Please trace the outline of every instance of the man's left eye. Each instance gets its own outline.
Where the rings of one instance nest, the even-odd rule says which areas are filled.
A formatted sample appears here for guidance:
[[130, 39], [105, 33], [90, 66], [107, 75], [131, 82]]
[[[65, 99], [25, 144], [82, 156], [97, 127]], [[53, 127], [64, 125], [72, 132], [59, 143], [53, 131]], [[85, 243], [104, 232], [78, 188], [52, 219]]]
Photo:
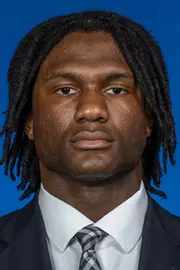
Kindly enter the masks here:
[[125, 90], [121, 88], [110, 88], [112, 89], [107, 89], [109, 90], [105, 91], [111, 94], [118, 95], [126, 93], [126, 90]]

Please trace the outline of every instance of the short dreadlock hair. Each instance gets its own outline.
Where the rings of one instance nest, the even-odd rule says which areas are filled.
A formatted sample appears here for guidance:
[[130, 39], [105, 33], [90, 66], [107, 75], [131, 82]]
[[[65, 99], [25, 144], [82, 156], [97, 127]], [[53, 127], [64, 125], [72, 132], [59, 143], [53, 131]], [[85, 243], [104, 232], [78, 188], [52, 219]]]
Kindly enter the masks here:
[[[9, 98], [8, 109], [5, 113], [6, 119], [3, 127], [0, 136], [4, 136], [3, 156], [0, 165], [4, 164], [5, 168], [5, 176], [9, 172], [12, 180], [15, 180], [14, 169], [16, 166], [17, 170], [16, 176], [21, 178], [21, 183], [16, 187], [20, 190], [25, 190], [19, 200], [22, 200], [38, 190], [40, 186], [40, 178], [39, 161], [35, 147], [34, 142], [29, 140], [25, 132], [24, 125], [27, 114], [31, 111], [32, 105], [32, 91], [41, 63], [53, 47], [54, 47], [67, 35], [73, 32], [78, 31], [92, 32], [93, 31], [103, 31], [111, 34], [113, 38], [120, 48], [122, 53], [133, 73], [135, 80], [141, 91], [145, 106], [145, 109], [149, 110], [153, 119], [153, 128], [151, 137], [147, 139], [147, 143], [142, 156], [143, 172], [143, 180], [148, 191], [166, 198], [166, 194], [158, 189], [160, 187], [162, 172], [166, 173], [167, 169], [167, 161], [169, 156], [171, 164], [175, 165], [174, 155], [176, 147], [176, 141], [175, 122], [172, 114], [171, 101], [169, 93], [169, 83], [165, 64], [160, 47], [151, 34], [145, 30], [143, 26], [121, 15], [111, 12], [96, 10], [98, 11], [85, 11], [78, 13], [74, 13], [63, 16], [58, 16], [48, 20], [40, 24], [34, 28], [22, 39], [11, 60], [8, 73], [9, 93]], [[162, 170], [159, 156], [162, 147], [162, 151], [163, 170]], [[155, 187], [151, 186], [153, 181]]]

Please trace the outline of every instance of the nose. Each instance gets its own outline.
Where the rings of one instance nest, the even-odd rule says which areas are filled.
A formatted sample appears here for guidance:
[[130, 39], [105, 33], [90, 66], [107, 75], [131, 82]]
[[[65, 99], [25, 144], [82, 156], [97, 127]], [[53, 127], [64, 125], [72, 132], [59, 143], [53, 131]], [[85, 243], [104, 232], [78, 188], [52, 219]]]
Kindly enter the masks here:
[[107, 122], [109, 118], [109, 114], [108, 110], [107, 105], [104, 98], [101, 93], [98, 93], [94, 91], [90, 91], [87, 93], [83, 93], [79, 101], [74, 118], [75, 118], [75, 121], [80, 123], [88, 121], [89, 122], [91, 122], [98, 121], [103, 123]]

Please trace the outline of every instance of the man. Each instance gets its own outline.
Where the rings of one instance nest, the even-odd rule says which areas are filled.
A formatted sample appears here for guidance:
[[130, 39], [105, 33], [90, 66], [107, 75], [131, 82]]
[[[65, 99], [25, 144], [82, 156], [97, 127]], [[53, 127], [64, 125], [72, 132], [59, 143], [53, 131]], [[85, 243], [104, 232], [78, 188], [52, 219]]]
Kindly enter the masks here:
[[87, 11], [54, 18], [35, 27], [20, 43], [11, 62], [8, 75], [9, 85], [9, 103], [6, 121], [0, 136], [5, 135], [3, 159], [0, 164], [5, 164], [5, 171], [15, 181], [14, 168], [17, 167], [17, 176], [21, 176], [21, 183], [17, 188], [24, 191], [20, 201], [35, 192], [35, 197], [26, 207], [0, 218], [0, 262], [1, 270], [58, 270], [91, 270], [95, 269], [132, 270], [165, 270], [180, 269], [180, 220], [166, 211], [151, 198], [148, 192], [157, 194], [165, 198], [165, 194], [160, 190], [161, 169], [159, 157], [160, 148], [162, 145], [164, 171], [165, 173], [168, 155], [172, 164], [175, 164], [174, 155], [176, 147], [176, 137], [166, 70], [160, 49], [151, 35], [141, 26], [130, 20], [115, 13], [102, 11]]

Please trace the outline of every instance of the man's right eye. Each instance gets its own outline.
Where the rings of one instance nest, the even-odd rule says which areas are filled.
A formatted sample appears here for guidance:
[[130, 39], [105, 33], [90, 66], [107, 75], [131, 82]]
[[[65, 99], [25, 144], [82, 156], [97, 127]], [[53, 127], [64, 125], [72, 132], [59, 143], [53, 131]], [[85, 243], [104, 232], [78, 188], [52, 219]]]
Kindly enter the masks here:
[[56, 92], [57, 92], [61, 95], [70, 95], [75, 93], [76, 91], [73, 89], [69, 87], [61, 87], [63, 88], [59, 88]]

